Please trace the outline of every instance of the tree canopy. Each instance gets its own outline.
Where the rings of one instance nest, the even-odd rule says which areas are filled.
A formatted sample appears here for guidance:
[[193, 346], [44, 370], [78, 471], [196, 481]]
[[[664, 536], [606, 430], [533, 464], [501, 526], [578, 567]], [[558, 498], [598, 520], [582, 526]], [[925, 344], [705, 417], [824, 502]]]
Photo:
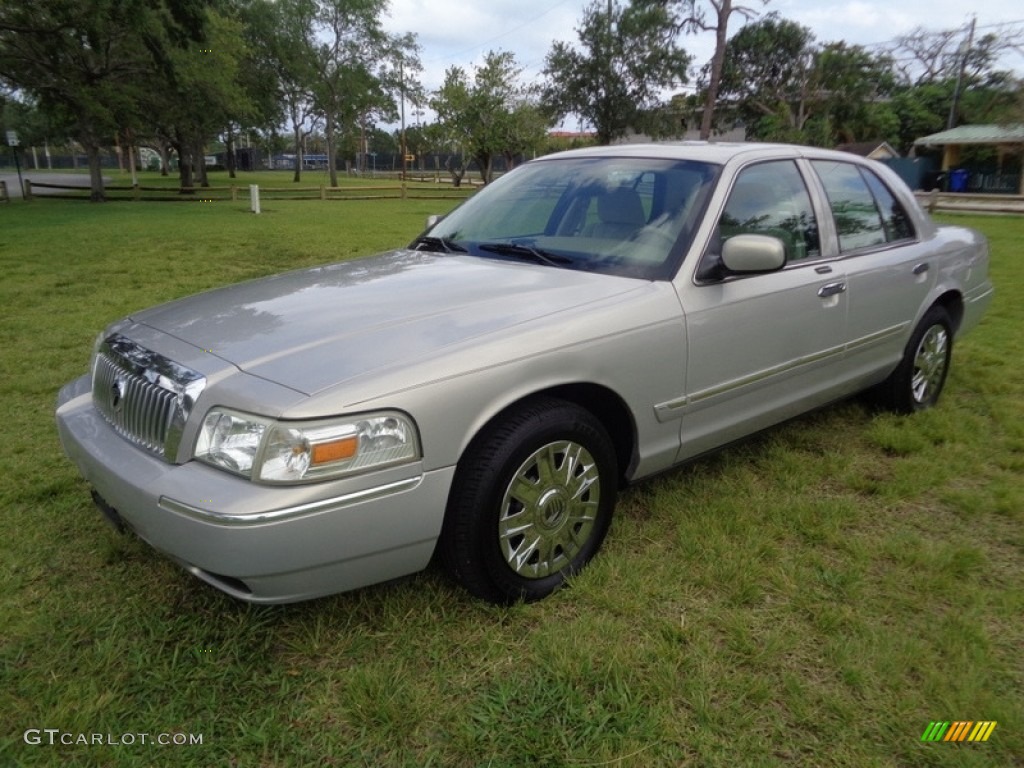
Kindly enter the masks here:
[[[521, 70], [512, 53], [490, 51], [472, 76], [458, 66], [447, 69], [444, 83], [429, 102], [435, 111], [442, 140], [463, 148], [476, 162], [485, 183], [493, 178], [493, 158], [503, 155], [510, 159], [537, 147], [545, 136], [547, 125], [534, 99], [532, 90], [520, 83]], [[454, 176], [461, 178], [461, 168], [451, 168]]]
[[[76, 142], [89, 158], [93, 200], [103, 199], [101, 155], [117, 144], [132, 163], [132, 148], [145, 144], [176, 158], [183, 191], [204, 183], [210, 145], [223, 146], [230, 171], [238, 136], [256, 136], [270, 150], [295, 154], [294, 181], [300, 181], [306, 147], [326, 156], [331, 185], [337, 185], [338, 162], [366, 164], [370, 139], [402, 156], [427, 150], [448, 155], [453, 179], [459, 180], [472, 159], [489, 182], [496, 158], [515, 159], [554, 148], [547, 129], [567, 117], [592, 130], [597, 142], [609, 143], [632, 134], [678, 135], [685, 120], [699, 114], [702, 138], [717, 127], [745, 126], [747, 138], [824, 145], [883, 138], [906, 151], [918, 138], [953, 124], [1024, 120], [1024, 88], [1018, 75], [999, 68], [1005, 54], [1024, 45], [1020, 24], [930, 31], [918, 29], [871, 48], [815, 38], [810, 29], [776, 13], [760, 14], [768, 0], [593, 0], [580, 13], [574, 43], [555, 42], [545, 56], [542, 76], [530, 83], [512, 53], [491, 51], [476, 68], [450, 64], [441, 85], [427, 95], [420, 83], [419, 47], [414, 34], [395, 34], [386, 29], [387, 0], [5, 0], [0, 3], [0, 120], [21, 132], [23, 145]], [[696, 73], [682, 42], [688, 34], [715, 35], [714, 56]], [[379, 124], [394, 125], [408, 105], [420, 118], [428, 105], [433, 114], [413, 131], [388, 133]], [[681, 88], [696, 75], [697, 93], [682, 93]]]
[[163, 0], [157, 3], [140, 0], [99, 0], [86, 4], [63, 0], [0, 3], [0, 77], [28, 95], [53, 120], [67, 125], [88, 152], [94, 201], [103, 199], [98, 152], [122, 129], [141, 120], [148, 89], [157, 75], [173, 76], [173, 61], [182, 51], [205, 40], [207, 18], [202, 4], [188, 0]]
[[624, 136], [643, 122], [645, 114], [660, 105], [664, 89], [682, 86], [687, 80], [687, 70], [692, 58], [678, 44], [674, 18], [663, 5], [652, 3], [633, 3], [623, 6], [616, 2], [593, 1], [585, 10], [577, 31], [579, 46], [558, 42], [553, 45], [545, 60], [542, 101], [546, 110], [557, 120], [573, 113], [594, 126], [599, 144], [607, 144]]

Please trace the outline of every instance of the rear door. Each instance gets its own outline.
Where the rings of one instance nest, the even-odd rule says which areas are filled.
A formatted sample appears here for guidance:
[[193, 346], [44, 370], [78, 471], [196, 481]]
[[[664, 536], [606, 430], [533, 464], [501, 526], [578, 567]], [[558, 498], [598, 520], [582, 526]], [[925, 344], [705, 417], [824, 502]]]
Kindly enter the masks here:
[[814, 160], [810, 163], [821, 182], [830, 206], [847, 283], [849, 338], [844, 366], [846, 374], [869, 383], [895, 366], [901, 357], [917, 313], [936, 280], [937, 266], [927, 258], [927, 247], [922, 244], [904, 207], [877, 173], [859, 164], [829, 160]]

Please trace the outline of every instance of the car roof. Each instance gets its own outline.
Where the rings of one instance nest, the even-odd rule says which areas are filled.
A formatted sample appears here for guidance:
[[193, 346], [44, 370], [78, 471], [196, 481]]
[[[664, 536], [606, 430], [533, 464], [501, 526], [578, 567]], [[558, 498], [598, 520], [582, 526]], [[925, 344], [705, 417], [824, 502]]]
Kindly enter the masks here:
[[688, 141], [597, 146], [565, 151], [542, 157], [537, 160], [561, 158], [638, 157], [690, 160], [721, 164], [740, 158], [744, 161], [785, 157], [806, 157], [839, 159], [849, 162], [856, 162], [861, 159], [854, 155], [837, 151], [789, 144]]

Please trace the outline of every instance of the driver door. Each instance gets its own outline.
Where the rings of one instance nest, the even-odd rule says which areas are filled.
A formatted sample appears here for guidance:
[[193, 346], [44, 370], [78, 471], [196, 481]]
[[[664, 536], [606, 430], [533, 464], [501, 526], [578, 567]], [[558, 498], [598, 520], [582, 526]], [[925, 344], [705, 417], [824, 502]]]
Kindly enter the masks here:
[[[676, 405], [683, 412], [680, 461], [763, 428], [829, 400], [837, 383], [833, 378], [844, 349], [847, 320], [846, 276], [841, 262], [823, 259], [817, 219], [803, 176], [793, 160], [763, 162], [746, 168], [737, 176], [719, 220], [715, 236], [706, 249], [693, 282], [677, 285], [686, 318], [687, 338], [686, 393]], [[787, 259], [785, 268], [771, 273], [731, 274], [721, 264], [721, 244], [734, 235], [750, 233], [773, 236], [784, 242]]]

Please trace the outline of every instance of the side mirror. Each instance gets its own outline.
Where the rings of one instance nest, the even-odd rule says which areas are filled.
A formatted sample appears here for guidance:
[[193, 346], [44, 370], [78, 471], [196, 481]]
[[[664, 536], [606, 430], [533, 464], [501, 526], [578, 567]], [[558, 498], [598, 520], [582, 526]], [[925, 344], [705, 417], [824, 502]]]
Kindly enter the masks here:
[[432, 214], [427, 216], [426, 221], [426, 229], [428, 230], [432, 228], [445, 217], [442, 215], [436, 214]]
[[722, 263], [729, 272], [742, 273], [770, 272], [778, 270], [786, 265], [785, 247], [781, 240], [772, 236], [756, 234], [741, 234], [730, 238], [724, 242], [722, 250]]

